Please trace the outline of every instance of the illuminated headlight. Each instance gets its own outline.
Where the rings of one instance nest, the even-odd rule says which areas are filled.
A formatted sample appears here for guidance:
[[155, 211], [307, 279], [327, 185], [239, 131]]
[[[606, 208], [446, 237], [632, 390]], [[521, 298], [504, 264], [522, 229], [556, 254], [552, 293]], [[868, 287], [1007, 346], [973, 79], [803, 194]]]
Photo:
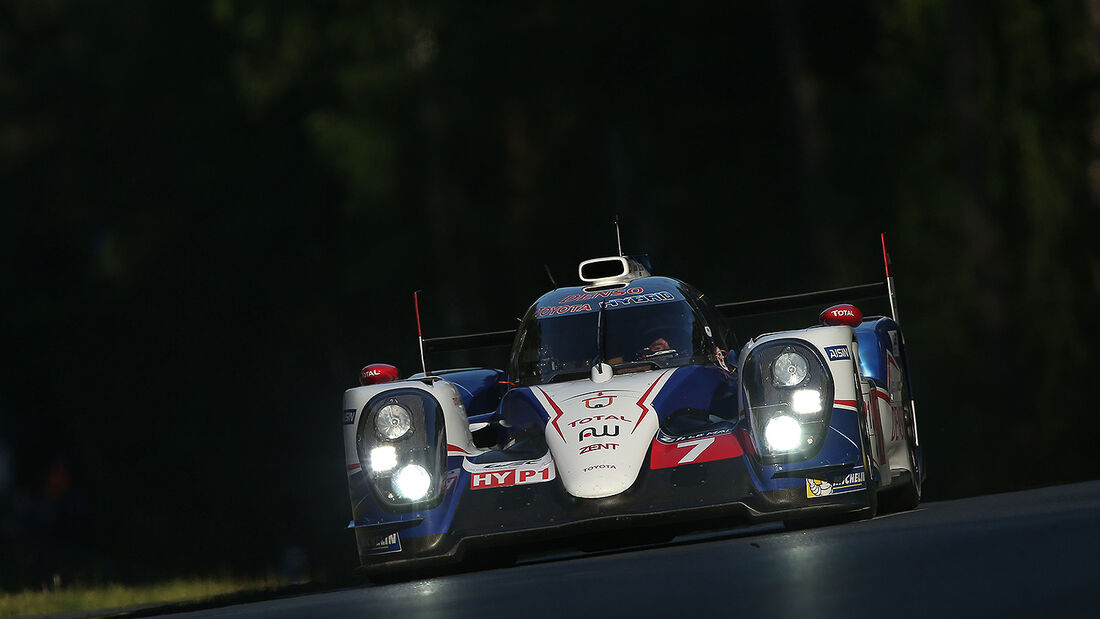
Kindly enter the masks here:
[[422, 466], [415, 464], [410, 464], [401, 469], [393, 480], [394, 489], [398, 496], [408, 500], [415, 501], [421, 499], [427, 494], [431, 484], [431, 476]]
[[801, 426], [797, 420], [788, 415], [782, 415], [771, 418], [767, 423], [765, 429], [765, 438], [770, 449], [775, 452], [788, 451], [800, 446], [802, 433]]
[[791, 409], [796, 413], [803, 415], [817, 413], [822, 410], [821, 395], [819, 391], [812, 389], [800, 389], [791, 393]]
[[397, 465], [397, 454], [395, 448], [391, 445], [386, 445], [373, 448], [370, 452], [370, 456], [369, 465], [372, 472], [379, 473], [390, 471]]
[[395, 440], [404, 436], [411, 430], [411, 417], [408, 410], [398, 404], [392, 403], [384, 406], [379, 410], [375, 420], [376, 429], [380, 437], [389, 440]]
[[802, 383], [806, 378], [808, 371], [808, 362], [803, 356], [795, 352], [785, 352], [777, 356], [772, 368], [772, 372], [776, 385], [786, 387], [791, 387]]

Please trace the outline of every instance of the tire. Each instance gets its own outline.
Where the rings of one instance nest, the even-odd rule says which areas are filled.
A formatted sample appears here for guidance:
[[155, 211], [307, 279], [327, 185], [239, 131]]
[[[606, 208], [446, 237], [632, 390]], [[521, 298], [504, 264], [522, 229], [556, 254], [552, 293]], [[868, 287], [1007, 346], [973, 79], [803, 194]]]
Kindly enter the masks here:
[[874, 479], [871, 456], [871, 443], [867, 428], [872, 425], [868, 417], [870, 412], [865, 408], [861, 385], [857, 377], [856, 387], [857, 399], [857, 413], [859, 421], [861, 443], [865, 476], [867, 508], [860, 512], [858, 519], [872, 519], [879, 513], [878, 480]]
[[916, 444], [916, 427], [908, 392], [907, 388], [903, 388], [903, 420], [905, 425], [907, 453], [909, 457], [910, 471], [909, 479], [903, 485], [884, 494], [882, 503], [885, 511], [894, 512], [908, 511], [913, 509], [919, 504], [922, 493], [922, 485], [924, 473], [922, 464]]

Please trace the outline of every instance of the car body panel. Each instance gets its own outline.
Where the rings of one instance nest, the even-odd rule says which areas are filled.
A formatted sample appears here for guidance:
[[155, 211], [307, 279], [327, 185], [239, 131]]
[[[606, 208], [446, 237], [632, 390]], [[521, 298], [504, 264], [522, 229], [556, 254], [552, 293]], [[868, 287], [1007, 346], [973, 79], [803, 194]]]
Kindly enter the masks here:
[[[748, 341], [737, 355], [725, 353], [713, 306], [689, 286], [671, 278], [645, 276], [614, 286], [563, 287], [541, 296], [528, 310], [530, 320], [613, 328], [615, 321], [643, 315], [637, 308], [665, 304], [691, 305], [692, 333], [667, 335], [669, 340], [691, 336], [687, 349], [680, 345], [669, 353], [644, 348], [645, 361], [615, 360], [612, 375], [582, 372], [552, 374], [559, 362], [537, 347], [536, 375], [518, 376], [523, 335], [517, 335], [511, 370], [468, 368], [415, 375], [405, 380], [348, 389], [344, 395], [345, 453], [355, 533], [363, 569], [376, 571], [460, 560], [468, 547], [601, 531], [637, 523], [678, 529], [715, 518], [747, 522], [866, 510], [872, 504], [867, 494], [900, 482], [896, 472], [909, 466], [906, 442], [898, 437], [903, 389], [897, 324], [888, 318], [868, 317], [858, 326], [818, 326], [762, 335]], [[367, 447], [380, 400], [405, 388], [432, 397], [446, 422], [438, 428], [446, 453], [439, 470], [430, 471], [430, 487], [424, 499], [388, 503], [378, 497], [401, 495], [398, 475], [376, 462]], [[794, 394], [775, 405], [749, 401], [747, 381], [764, 380], [759, 372], [750, 379], [741, 371], [760, 350], [789, 345], [815, 359], [810, 372], [828, 384], [831, 401], [821, 401], [808, 418], [800, 418], [802, 447], [788, 455], [777, 455], [761, 424], [760, 409], [794, 406]], [[589, 364], [594, 368], [609, 359], [601, 330], [596, 355]], [[397, 449], [416, 447], [396, 440]]]

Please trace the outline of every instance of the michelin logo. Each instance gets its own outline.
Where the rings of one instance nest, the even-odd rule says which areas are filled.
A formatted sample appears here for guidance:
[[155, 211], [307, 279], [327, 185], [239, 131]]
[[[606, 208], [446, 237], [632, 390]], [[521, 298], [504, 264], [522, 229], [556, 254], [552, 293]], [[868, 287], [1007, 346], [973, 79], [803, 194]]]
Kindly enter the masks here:
[[845, 360], [850, 359], [850, 352], [847, 346], [832, 346], [824, 348], [830, 361]]
[[372, 545], [364, 549], [363, 554], [373, 555], [394, 553], [402, 551], [399, 533], [395, 532], [387, 536], [372, 540]]
[[866, 488], [866, 475], [864, 470], [860, 468], [842, 477], [835, 477], [829, 480], [806, 479], [807, 498], [815, 498], [858, 491]]

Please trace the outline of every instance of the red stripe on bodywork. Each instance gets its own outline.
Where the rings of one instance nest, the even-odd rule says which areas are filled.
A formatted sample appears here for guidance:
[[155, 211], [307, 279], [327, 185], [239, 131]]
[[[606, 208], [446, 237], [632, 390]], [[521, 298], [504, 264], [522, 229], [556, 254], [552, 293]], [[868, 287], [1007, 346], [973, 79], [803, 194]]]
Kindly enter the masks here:
[[348, 471], [353, 471], [361, 468], [361, 464], [359, 463], [355, 463], [357, 464], [352, 464], [347, 466]]
[[887, 403], [891, 403], [891, 397], [889, 393], [884, 390], [875, 388], [875, 396], [886, 401]]
[[449, 444], [447, 445], [448, 453], [454, 452], [459, 453], [465, 455], [473, 455], [468, 452], [462, 448], [455, 445]]
[[[698, 445], [701, 439], [691, 439], [670, 444], [663, 443], [658, 440], [654, 439], [651, 450], [650, 469], [656, 469], [669, 468], [679, 466], [684, 458]], [[738, 457], [744, 454], [743, 448], [732, 432], [711, 437], [705, 437], [701, 440], [712, 438], [713, 442], [705, 447], [693, 459], [682, 464], [694, 464]]]
[[634, 427], [631, 432], [633, 434], [634, 432], [648, 413], [650, 409], [644, 404], [646, 399], [659, 381], [668, 373], [667, 369], [666, 372], [662, 373], [650, 386], [636, 404], [642, 409], [642, 413], [639, 417]]
[[564, 413], [548, 395], [540, 387], [536, 387], [551, 405], [555, 411], [556, 415], [551, 423], [563, 441], [565, 441], [564, 436], [557, 422]]
[[834, 400], [834, 405], [848, 406], [856, 408], [856, 400]]

